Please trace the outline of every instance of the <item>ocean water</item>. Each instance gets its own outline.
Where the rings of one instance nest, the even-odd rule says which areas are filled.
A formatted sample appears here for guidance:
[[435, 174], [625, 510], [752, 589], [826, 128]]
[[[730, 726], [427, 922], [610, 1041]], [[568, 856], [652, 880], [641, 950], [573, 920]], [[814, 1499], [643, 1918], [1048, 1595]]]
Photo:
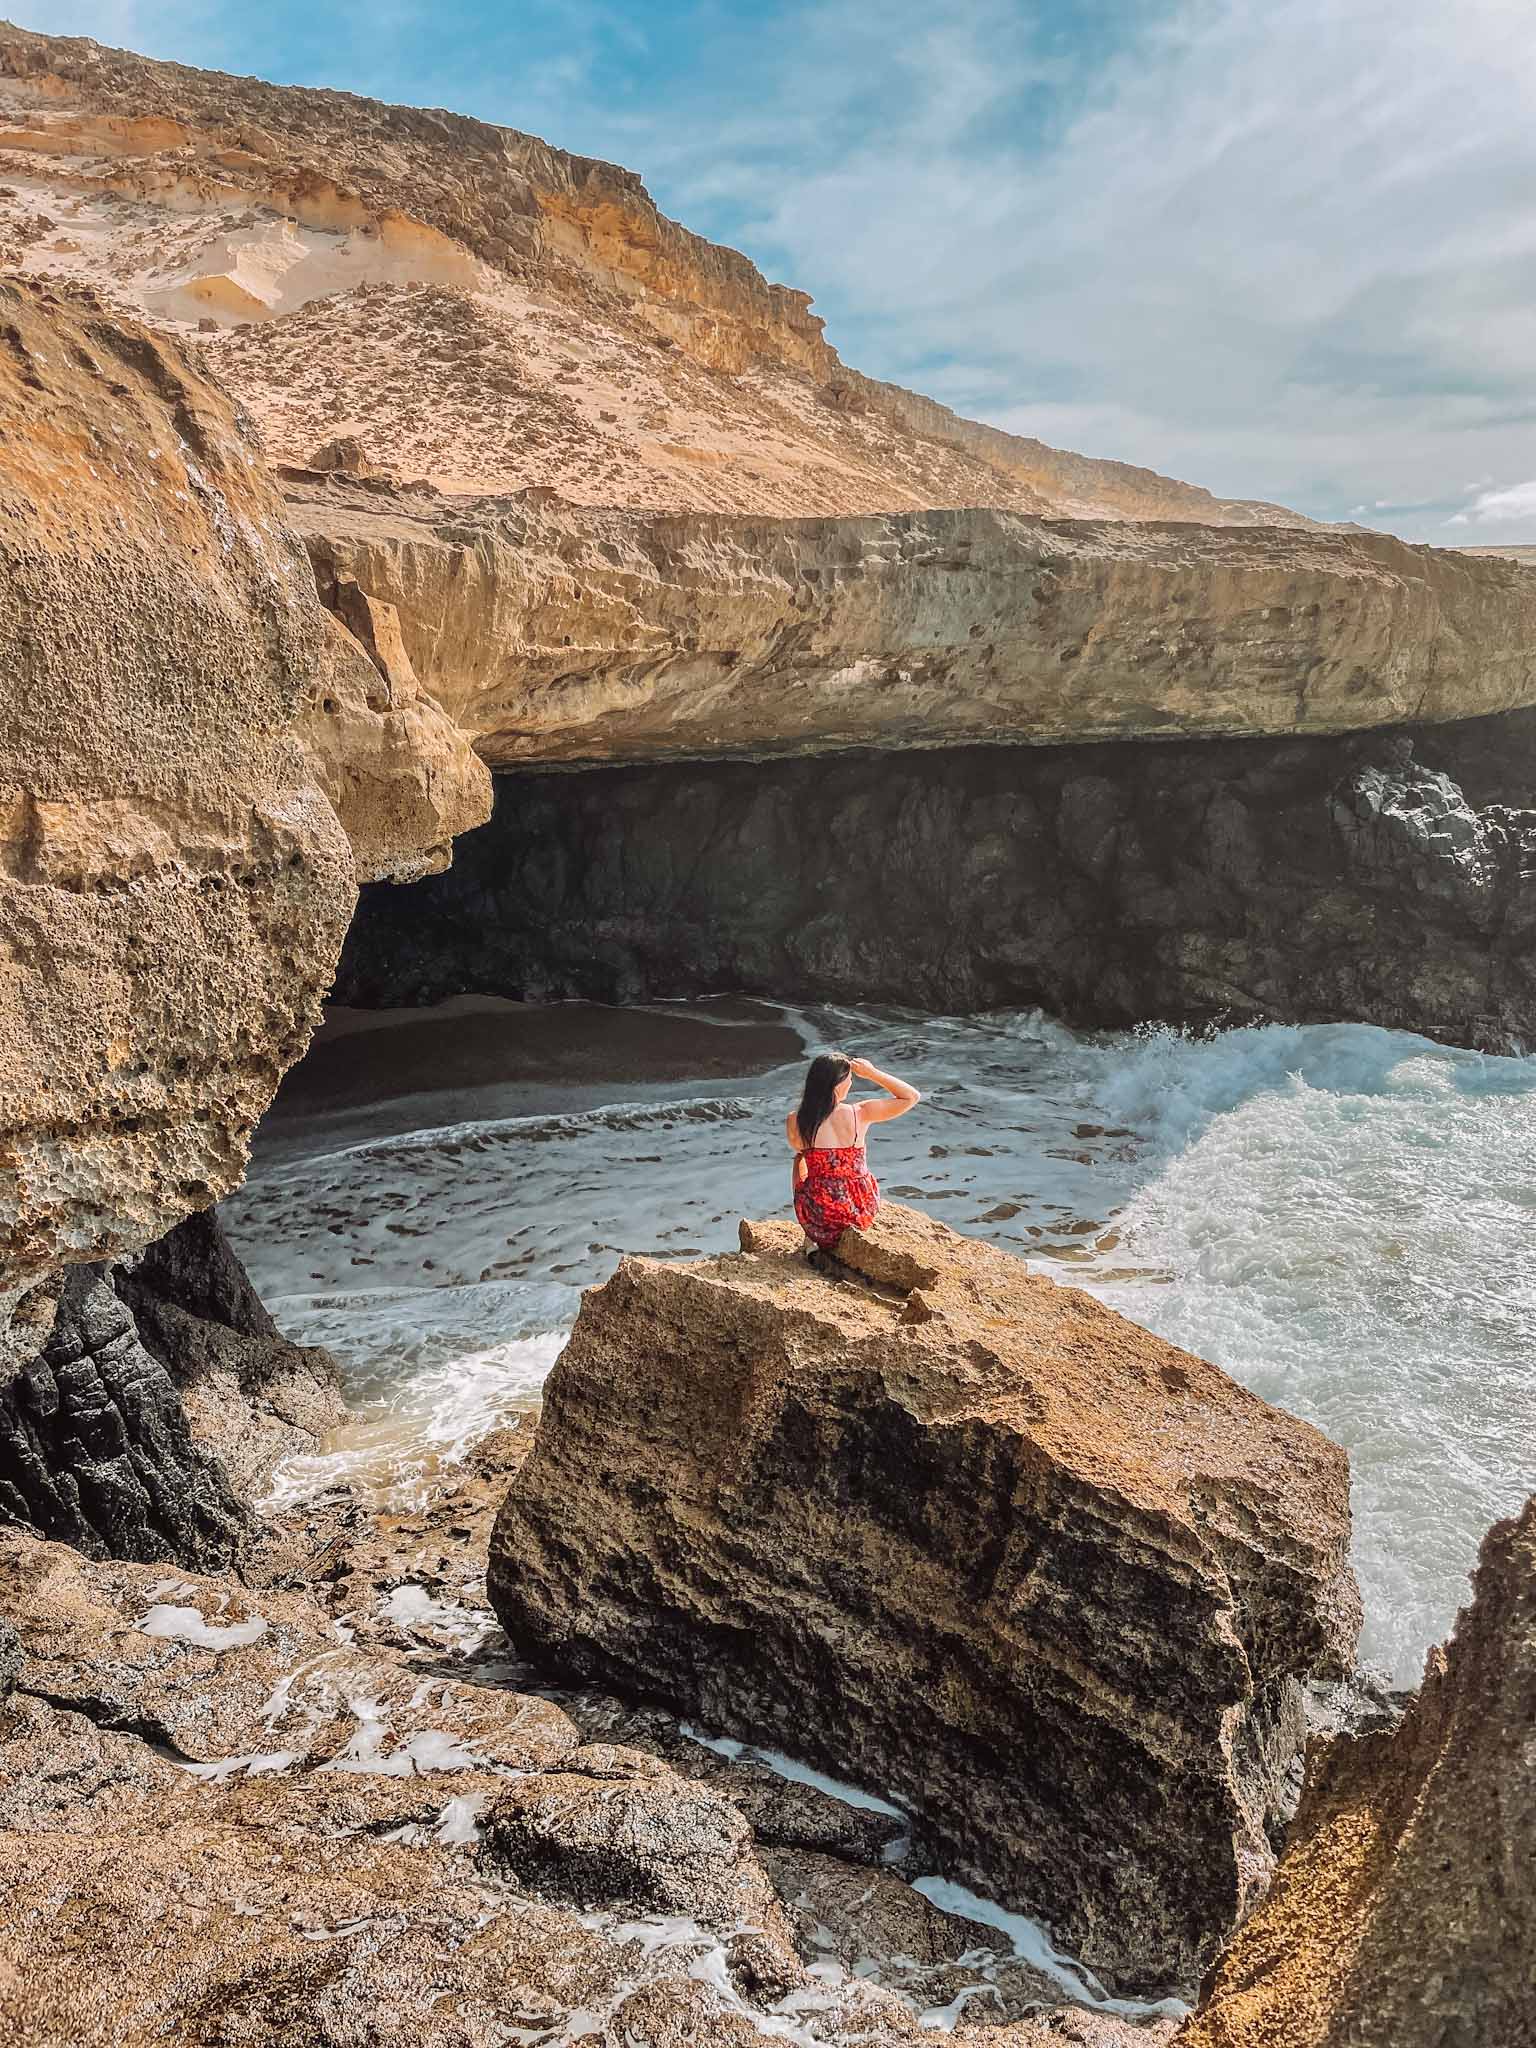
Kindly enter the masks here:
[[[1002, 1244], [1223, 1367], [1263, 1396], [1315, 1422], [1351, 1451], [1357, 1568], [1366, 1600], [1365, 1659], [1406, 1685], [1455, 1617], [1482, 1531], [1536, 1488], [1536, 1059], [1492, 1058], [1365, 1026], [1264, 1027], [1193, 1039], [1164, 1031], [1084, 1037], [1030, 1012], [959, 1018], [829, 1009], [781, 1013], [809, 1048], [836, 1042], [912, 1079], [925, 1093], [918, 1111], [874, 1133], [870, 1157], [886, 1194]], [[258, 1288], [288, 1336], [331, 1346], [346, 1368], [355, 1417], [318, 1455], [294, 1460], [277, 1476], [277, 1498], [298, 1499], [345, 1475], [408, 1499], [437, 1464], [460, 1457], [480, 1433], [535, 1403], [586, 1285], [605, 1278], [624, 1249], [677, 1257], [734, 1245], [738, 1217], [788, 1212], [790, 1165], [781, 1120], [798, 1093], [799, 1062], [737, 1080], [481, 1090], [471, 1118], [427, 1092], [265, 1145], [226, 1218]]]

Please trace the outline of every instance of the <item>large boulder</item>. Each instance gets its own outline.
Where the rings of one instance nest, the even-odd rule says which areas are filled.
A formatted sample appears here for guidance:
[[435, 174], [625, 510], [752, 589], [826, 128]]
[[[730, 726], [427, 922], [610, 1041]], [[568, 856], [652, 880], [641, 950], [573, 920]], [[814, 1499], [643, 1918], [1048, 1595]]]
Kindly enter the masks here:
[[1361, 1613], [1349, 1566], [1348, 1460], [1328, 1439], [1091, 1300], [917, 1214], [889, 1206], [867, 1238], [846, 1234], [840, 1251], [863, 1269], [839, 1281], [804, 1264], [790, 1225], [743, 1226], [743, 1252], [687, 1264], [632, 1258], [591, 1292], [548, 1386], [543, 1423], [492, 1535], [491, 1600], [515, 1644], [560, 1674], [647, 1696], [861, 1782], [910, 1807], [922, 1844], [947, 1874], [1038, 1915], [1107, 1982], [1133, 1990], [1193, 1985], [1224, 1934], [1264, 1891], [1303, 1738], [1299, 1680], [1349, 1664]]
[[1462, 1612], [1449, 1645], [1431, 1653], [1422, 1690], [1395, 1731], [1337, 1738], [1309, 1762], [1305, 1794], [1269, 1899], [1239, 1933], [1212, 1978], [1199, 2014], [1178, 2037], [1180, 2048], [1528, 2048], [1536, 2039], [1536, 1501], [1533, 1497], [1518, 1518], [1495, 1525], [1483, 1543], [1471, 1605]]

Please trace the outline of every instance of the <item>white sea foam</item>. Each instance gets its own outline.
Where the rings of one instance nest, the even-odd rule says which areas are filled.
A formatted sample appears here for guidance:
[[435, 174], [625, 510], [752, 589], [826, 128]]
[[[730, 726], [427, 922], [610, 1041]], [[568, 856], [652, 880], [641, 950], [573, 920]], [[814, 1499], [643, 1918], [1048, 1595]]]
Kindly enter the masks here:
[[732, 1738], [706, 1735], [690, 1724], [679, 1725], [680, 1734], [731, 1761], [746, 1760], [762, 1764], [786, 1780], [801, 1783], [822, 1791], [852, 1807], [873, 1811], [905, 1822], [909, 1817], [902, 1808], [851, 1783], [834, 1778], [776, 1750], [760, 1748]]
[[[1536, 1282], [1525, 1250], [1536, 1205], [1536, 1060], [1483, 1057], [1365, 1026], [1264, 1027], [1199, 1040], [1165, 1032], [1085, 1038], [1031, 1012], [957, 1018], [825, 1009], [794, 1018], [811, 1041], [846, 1043], [924, 1088], [921, 1110], [873, 1134], [872, 1159], [888, 1197], [914, 1201], [957, 1228], [1004, 1243], [1219, 1364], [1259, 1392], [1318, 1423], [1352, 1452], [1357, 1560], [1367, 1604], [1366, 1656], [1409, 1684], [1454, 1617], [1482, 1531], [1536, 1484]], [[438, 1462], [459, 1457], [480, 1432], [534, 1405], [585, 1287], [607, 1276], [622, 1249], [667, 1256], [731, 1248], [738, 1216], [785, 1212], [790, 1183], [780, 1120], [799, 1079], [798, 1066], [722, 1086], [627, 1086], [612, 1109], [593, 1109], [590, 1089], [550, 1095], [540, 1115], [453, 1122], [306, 1158], [288, 1135], [280, 1165], [262, 1164], [227, 1208], [240, 1251], [287, 1335], [329, 1345], [343, 1361], [357, 1415], [317, 1457], [292, 1462], [278, 1477], [277, 1499], [297, 1499], [341, 1478], [368, 1477], [408, 1498]]]
[[209, 1623], [197, 1607], [157, 1604], [149, 1609], [138, 1625], [140, 1631], [149, 1636], [180, 1640], [220, 1652], [248, 1646], [266, 1634], [267, 1622], [258, 1616], [242, 1623], [223, 1625]]

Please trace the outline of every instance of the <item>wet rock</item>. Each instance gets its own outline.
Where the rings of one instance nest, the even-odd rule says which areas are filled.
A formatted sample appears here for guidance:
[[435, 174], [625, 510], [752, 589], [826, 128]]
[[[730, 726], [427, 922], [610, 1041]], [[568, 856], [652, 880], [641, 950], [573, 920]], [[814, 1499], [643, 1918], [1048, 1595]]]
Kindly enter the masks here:
[[220, 1462], [194, 1438], [176, 1383], [162, 1361], [146, 1349], [104, 1266], [75, 1266], [65, 1270], [49, 1338], [34, 1358], [0, 1384], [0, 1519], [21, 1523], [94, 1556], [165, 1559], [196, 1569], [212, 1569], [231, 1561], [248, 1531], [249, 1517]]
[[551, 1378], [535, 1450], [516, 1478], [493, 1535], [488, 1590], [513, 1643], [575, 1681], [651, 1698], [899, 1798], [951, 1875], [1033, 1912], [1107, 1981], [1147, 1987], [1189, 1983], [1265, 1886], [1303, 1728], [1301, 1679], [1350, 1664], [1360, 1608], [1348, 1562], [1347, 1459], [1327, 1439], [1088, 1299], [914, 1213], [888, 1206], [862, 1255], [888, 1275], [909, 1260], [938, 1314], [913, 1325], [893, 1287], [828, 1282], [792, 1255], [793, 1227], [754, 1225], [756, 1250], [686, 1265], [631, 1258], [585, 1300], [572, 1340]]
[[1179, 2048], [1494, 2048], [1520, 2048], [1536, 2039], [1536, 1746], [1536, 1504], [1534, 1498], [1518, 1518], [1495, 1525], [1482, 1546], [1472, 1592], [1446, 1648], [1430, 1653], [1423, 1686], [1396, 1729], [1336, 1739], [1310, 1753], [1305, 1793], [1268, 1901], [1239, 1932], [1212, 1975], [1198, 2014], [1179, 2037]]
[[964, 2019], [994, 2025], [1060, 2003], [1061, 1984], [1014, 1954], [1009, 1939], [991, 1926], [935, 1908], [925, 1896], [887, 1872], [856, 1867], [835, 1856], [782, 1850], [765, 1853], [763, 1861], [794, 1923], [802, 1953], [853, 1970], [870, 1969], [872, 1957], [891, 1958], [883, 1979], [908, 1999], [930, 2027]]
[[486, 1854], [528, 1886], [586, 1906], [602, 1904], [642, 1913], [688, 1913], [709, 1930], [726, 1937], [747, 1930], [764, 1938], [777, 1956], [777, 1975], [798, 1974], [794, 1949], [781, 1907], [754, 1850], [751, 1829], [735, 1807], [708, 1788], [681, 1780], [653, 1758], [606, 1744], [575, 1750], [558, 1770], [522, 1780], [507, 1788], [486, 1819]]
[[321, 1347], [300, 1347], [284, 1340], [256, 1294], [213, 1209], [192, 1216], [114, 1274], [116, 1292], [132, 1314], [141, 1343], [165, 1366], [176, 1384], [192, 1437], [217, 1457], [237, 1494], [247, 1498], [261, 1489], [279, 1461], [314, 1444], [346, 1414], [336, 1361]]

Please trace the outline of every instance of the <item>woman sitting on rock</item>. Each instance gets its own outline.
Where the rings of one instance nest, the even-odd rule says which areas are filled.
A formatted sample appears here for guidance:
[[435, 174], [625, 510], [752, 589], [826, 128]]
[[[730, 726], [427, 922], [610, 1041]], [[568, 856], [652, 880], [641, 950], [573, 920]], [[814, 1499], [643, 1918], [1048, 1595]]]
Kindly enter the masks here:
[[[879, 1188], [866, 1162], [865, 1135], [869, 1125], [900, 1117], [920, 1101], [919, 1091], [862, 1059], [832, 1052], [819, 1055], [810, 1063], [799, 1108], [786, 1118], [786, 1137], [796, 1156], [793, 1172], [794, 1208], [812, 1249], [832, 1250], [845, 1228], [866, 1229], [879, 1208]], [[854, 1078], [865, 1080], [885, 1090], [890, 1099], [846, 1102]]]

